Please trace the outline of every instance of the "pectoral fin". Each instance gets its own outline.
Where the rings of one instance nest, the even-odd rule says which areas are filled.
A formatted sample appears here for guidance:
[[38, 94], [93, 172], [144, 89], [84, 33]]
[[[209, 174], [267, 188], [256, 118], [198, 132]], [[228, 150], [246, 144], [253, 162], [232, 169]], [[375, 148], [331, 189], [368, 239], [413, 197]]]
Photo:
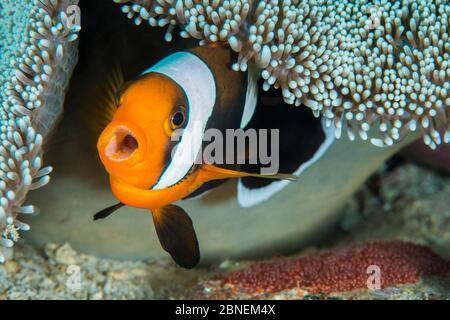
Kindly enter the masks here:
[[118, 204], [111, 206], [100, 211], [96, 213], [93, 217], [93, 219], [94, 221], [106, 218], [117, 210], [126, 205], [122, 203], [118, 203]]
[[297, 178], [297, 176], [290, 174], [276, 173], [278, 174], [263, 174], [243, 172], [234, 170], [227, 169], [207, 164], [202, 164], [202, 170], [216, 179], [234, 178], [247, 177], [262, 178], [266, 179], [283, 180], [295, 181]]
[[152, 211], [153, 219], [156, 231], [160, 241], [162, 248], [170, 254], [175, 262], [181, 267], [190, 269], [196, 266], [200, 259], [200, 255], [198, 242], [192, 222], [192, 221], [186, 212], [181, 208], [175, 205], [168, 205], [166, 206]]

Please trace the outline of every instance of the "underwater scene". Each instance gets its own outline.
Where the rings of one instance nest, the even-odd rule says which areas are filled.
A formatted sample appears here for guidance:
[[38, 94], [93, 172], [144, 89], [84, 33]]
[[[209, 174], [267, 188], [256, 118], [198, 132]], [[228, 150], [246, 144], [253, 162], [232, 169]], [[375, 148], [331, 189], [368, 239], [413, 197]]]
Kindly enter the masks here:
[[[293, 0], [0, 0], [0, 300], [433, 300], [450, 300], [450, 0], [357, 1]], [[174, 314], [207, 316], [208, 310], [190, 309], [184, 305]]]

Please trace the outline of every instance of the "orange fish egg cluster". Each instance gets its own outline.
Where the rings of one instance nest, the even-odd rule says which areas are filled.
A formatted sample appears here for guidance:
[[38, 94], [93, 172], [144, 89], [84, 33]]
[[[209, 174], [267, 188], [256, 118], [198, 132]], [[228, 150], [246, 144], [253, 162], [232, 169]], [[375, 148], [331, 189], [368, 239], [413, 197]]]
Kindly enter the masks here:
[[286, 259], [257, 263], [245, 269], [229, 273], [222, 281], [222, 285], [233, 285], [249, 293], [272, 293], [295, 288], [304, 289], [311, 293], [347, 292], [356, 289], [367, 288], [367, 282], [371, 274], [368, 274], [368, 266], [379, 266], [381, 283], [381, 289], [394, 285], [412, 283], [416, 283], [420, 278], [430, 276], [443, 276], [450, 275], [450, 262], [445, 261], [426, 247], [399, 241], [389, 241], [387, 242], [375, 242], [327, 252], [313, 256], [291, 259]]

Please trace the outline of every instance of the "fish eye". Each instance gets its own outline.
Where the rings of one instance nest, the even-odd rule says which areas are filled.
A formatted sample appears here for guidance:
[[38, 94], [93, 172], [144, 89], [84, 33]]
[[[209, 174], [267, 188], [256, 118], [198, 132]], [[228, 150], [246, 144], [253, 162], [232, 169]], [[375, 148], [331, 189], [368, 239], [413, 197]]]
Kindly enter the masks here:
[[181, 127], [184, 125], [186, 118], [185, 113], [182, 111], [178, 111], [174, 113], [171, 118], [171, 125], [173, 129], [176, 129]]

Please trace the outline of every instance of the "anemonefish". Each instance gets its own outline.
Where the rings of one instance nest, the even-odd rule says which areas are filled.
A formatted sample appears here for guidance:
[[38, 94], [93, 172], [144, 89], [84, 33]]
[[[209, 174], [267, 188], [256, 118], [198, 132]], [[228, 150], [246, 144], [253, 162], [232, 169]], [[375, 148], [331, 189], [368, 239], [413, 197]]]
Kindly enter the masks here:
[[[172, 204], [180, 200], [199, 195], [230, 178], [239, 178], [238, 191], [238, 202], [246, 207], [258, 204], [280, 190], [320, 157], [332, 143], [333, 135], [305, 108], [294, 108], [277, 101], [276, 106], [266, 106], [260, 94], [257, 73], [250, 69], [246, 72], [234, 72], [231, 67], [236, 58], [235, 54], [225, 46], [215, 45], [196, 48], [172, 54], [144, 72], [135, 80], [123, 87], [118, 93], [115, 111], [111, 120], [98, 139], [97, 148], [101, 161], [109, 175], [111, 191], [120, 203], [99, 212], [94, 216], [95, 220], [104, 218], [124, 205], [150, 210], [161, 245], [180, 267], [191, 268], [199, 263], [200, 255], [198, 243], [191, 219], [181, 207]], [[210, 127], [219, 130], [246, 128], [280, 128], [280, 170], [283, 174], [262, 175], [258, 170], [259, 164], [228, 167], [207, 163], [200, 163], [192, 156], [201, 152], [204, 142], [203, 136]], [[174, 142], [173, 135], [181, 129], [181, 137]]]

